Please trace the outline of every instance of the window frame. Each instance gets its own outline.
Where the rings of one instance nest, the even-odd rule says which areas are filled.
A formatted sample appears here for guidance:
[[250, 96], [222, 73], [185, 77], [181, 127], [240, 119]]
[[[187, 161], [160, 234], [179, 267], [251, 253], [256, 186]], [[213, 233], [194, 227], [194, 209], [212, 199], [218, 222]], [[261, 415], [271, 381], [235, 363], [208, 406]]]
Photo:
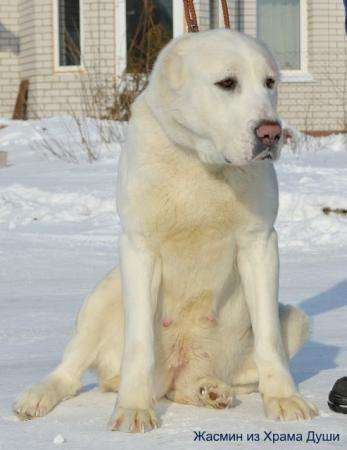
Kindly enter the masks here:
[[[313, 81], [313, 77], [311, 75], [308, 70], [308, 9], [307, 0], [300, 0], [300, 69], [292, 70], [280, 70], [281, 78], [281, 82], [308, 82]], [[257, 38], [258, 36], [258, 22], [259, 18], [258, 13], [258, 7], [256, 11], [257, 17]]]
[[70, 65], [68, 66], [60, 65], [60, 47], [59, 24], [59, 0], [53, 0], [53, 26], [54, 44], [53, 42], [54, 50], [54, 72], [74, 72], [84, 70], [83, 58], [84, 52], [84, 27], [83, 20], [84, 2], [83, 0], [79, 0], [79, 10], [80, 32], [80, 50], [81, 54], [80, 59], [80, 65]]
[[[126, 31], [126, 0], [115, 0], [115, 26], [116, 70], [116, 74], [119, 78], [125, 72], [127, 64]], [[184, 20], [183, 2], [180, 0], [172, 0], [173, 6], [173, 36], [174, 38], [180, 35], [185, 31]]]

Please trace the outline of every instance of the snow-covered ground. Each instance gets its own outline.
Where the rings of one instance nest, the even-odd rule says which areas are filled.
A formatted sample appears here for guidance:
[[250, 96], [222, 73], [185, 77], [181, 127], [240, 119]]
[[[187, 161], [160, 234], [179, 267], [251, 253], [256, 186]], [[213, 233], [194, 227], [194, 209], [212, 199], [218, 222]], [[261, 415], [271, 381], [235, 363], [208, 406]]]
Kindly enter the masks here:
[[[302, 392], [320, 408], [320, 417], [310, 422], [278, 424], [264, 419], [260, 397], [256, 395], [241, 397], [237, 407], [223, 412], [174, 404], [168, 401], [159, 401], [158, 410], [162, 428], [141, 437], [106, 431], [106, 424], [117, 395], [99, 393], [91, 374], [85, 377], [85, 388], [82, 394], [61, 404], [47, 417], [29, 422], [18, 422], [11, 410], [11, 404], [16, 394], [48, 373], [58, 362], [62, 351], [70, 336], [76, 314], [84, 298], [109, 269], [117, 263], [117, 236], [119, 232], [115, 201], [115, 186], [117, 161], [125, 128], [117, 124], [89, 122], [78, 126], [70, 118], [23, 122], [0, 121], [8, 126], [0, 130], [0, 151], [8, 151], [9, 166], [0, 170], [0, 450], [49, 449], [60, 445], [68, 449], [137, 449], [141, 450], [207, 448], [225, 449], [232, 446], [265, 448], [334, 447], [347, 448], [347, 416], [335, 414], [328, 409], [326, 402], [328, 393], [336, 379], [347, 374], [347, 217], [322, 213], [322, 207], [347, 208], [347, 140], [343, 135], [322, 139], [300, 139], [295, 154], [287, 146], [277, 167], [280, 185], [280, 210], [278, 224], [282, 265], [280, 298], [282, 302], [299, 305], [312, 317], [313, 329], [311, 340], [292, 362], [292, 370]], [[261, 440], [265, 437], [264, 430], [276, 433], [302, 433], [304, 442], [246, 442], [246, 433], [260, 433]], [[194, 442], [195, 432], [204, 430], [208, 433], [243, 434], [243, 442]], [[340, 433], [340, 442], [304, 443], [310, 430], [318, 434]], [[98, 158], [97, 162], [88, 163], [88, 154], [82, 149], [88, 146]], [[65, 152], [65, 161], [52, 155], [52, 150], [56, 153]], [[110, 143], [100, 142], [100, 130]], [[80, 142], [81, 125], [85, 143]]]

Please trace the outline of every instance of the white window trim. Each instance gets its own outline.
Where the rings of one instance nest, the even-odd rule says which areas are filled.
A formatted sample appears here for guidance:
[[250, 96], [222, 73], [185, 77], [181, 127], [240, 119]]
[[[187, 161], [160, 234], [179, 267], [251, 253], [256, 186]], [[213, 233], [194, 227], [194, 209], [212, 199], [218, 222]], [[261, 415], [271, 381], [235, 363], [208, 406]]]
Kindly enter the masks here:
[[[124, 72], [126, 68], [126, 59], [127, 55], [126, 42], [126, 0], [115, 0], [116, 4], [115, 11], [116, 16], [115, 21], [116, 30], [115, 34], [116, 46], [116, 72], [117, 76], [121, 76]], [[180, 35], [185, 31], [184, 22], [183, 2], [180, 0], [173, 0], [173, 36], [176, 37]]]
[[60, 51], [59, 50], [60, 41], [59, 36], [59, 17], [58, 0], [52, 0], [53, 4], [53, 21], [54, 59], [54, 72], [62, 72], [66, 73], [84, 70], [83, 60], [84, 50], [84, 31], [83, 18], [84, 16], [83, 11], [84, 9], [83, 0], [79, 0], [80, 2], [80, 6], [79, 10], [80, 14], [80, 36], [81, 58], [81, 64], [72, 66], [64, 66], [60, 65], [59, 60]]
[[315, 81], [313, 77], [310, 73], [306, 72], [296, 71], [282, 71], [280, 75], [280, 81], [284, 83], [308, 83], [313, 82]]

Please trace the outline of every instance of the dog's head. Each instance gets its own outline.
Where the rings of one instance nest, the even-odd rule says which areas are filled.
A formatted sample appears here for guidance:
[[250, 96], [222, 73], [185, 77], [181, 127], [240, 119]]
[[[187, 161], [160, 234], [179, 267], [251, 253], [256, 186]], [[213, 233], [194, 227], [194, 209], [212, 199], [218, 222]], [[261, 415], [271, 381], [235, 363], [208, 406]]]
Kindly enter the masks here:
[[282, 130], [276, 110], [279, 73], [276, 63], [268, 50], [256, 40], [240, 33], [220, 29], [199, 33], [187, 34], [174, 40], [162, 50], [155, 65], [149, 84], [144, 95], [153, 113], [171, 140], [179, 145], [196, 151], [201, 160], [207, 163], [241, 165], [257, 160], [278, 158], [282, 141]]

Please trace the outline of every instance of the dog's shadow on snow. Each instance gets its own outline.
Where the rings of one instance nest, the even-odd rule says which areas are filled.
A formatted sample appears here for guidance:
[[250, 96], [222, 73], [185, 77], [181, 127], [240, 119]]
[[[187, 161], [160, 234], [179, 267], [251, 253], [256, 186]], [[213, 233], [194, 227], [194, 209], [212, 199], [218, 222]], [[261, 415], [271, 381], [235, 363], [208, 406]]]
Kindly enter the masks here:
[[[298, 354], [291, 361], [292, 372], [297, 383], [300, 383], [311, 378], [323, 370], [332, 369], [337, 367], [335, 360], [340, 350], [340, 347], [310, 340]], [[329, 311], [336, 310], [347, 305], [347, 279], [324, 292], [304, 300], [298, 305], [306, 314], [312, 318]]]

